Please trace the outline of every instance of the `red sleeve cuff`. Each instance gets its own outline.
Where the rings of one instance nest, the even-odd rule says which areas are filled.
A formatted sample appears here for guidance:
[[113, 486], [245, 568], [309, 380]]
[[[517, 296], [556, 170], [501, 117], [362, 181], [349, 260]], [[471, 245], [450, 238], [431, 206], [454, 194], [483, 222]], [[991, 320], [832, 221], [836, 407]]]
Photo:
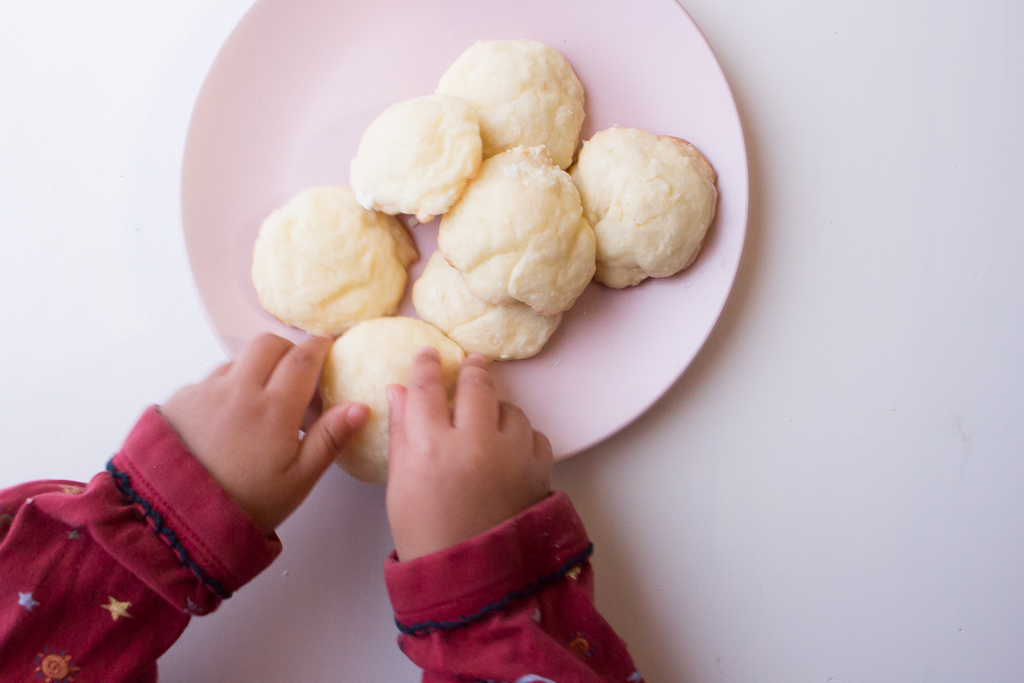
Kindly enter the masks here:
[[157, 531], [171, 546], [186, 567], [192, 570], [206, 586], [223, 599], [252, 579], [270, 564], [283, 548], [276, 535], [267, 537], [186, 448], [155, 407], [150, 407], [130, 433], [121, 450], [107, 466], [122, 494], [141, 506], [154, 523]]
[[516, 516], [478, 536], [441, 551], [406, 562], [399, 562], [394, 552], [385, 562], [385, 580], [399, 629], [408, 634], [453, 628], [473, 622], [562, 578], [563, 574], [588, 561], [592, 546], [581, 521], [567, 495], [559, 491]]

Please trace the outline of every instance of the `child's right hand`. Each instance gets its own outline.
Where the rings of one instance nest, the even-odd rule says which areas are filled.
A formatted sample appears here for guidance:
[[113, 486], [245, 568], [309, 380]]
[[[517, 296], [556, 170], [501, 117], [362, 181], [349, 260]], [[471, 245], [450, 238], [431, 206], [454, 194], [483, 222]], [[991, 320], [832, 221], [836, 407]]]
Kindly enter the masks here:
[[221, 367], [201, 383], [181, 389], [164, 404], [160, 412], [184, 444], [266, 535], [272, 533], [300, 504], [352, 435], [366, 423], [369, 413], [366, 406], [349, 402], [322, 414], [300, 439], [300, 429], [316, 390], [318, 375], [332, 344], [331, 338], [313, 337], [298, 345], [268, 333], [252, 341], [235, 361]]
[[473, 537], [527, 509], [549, 495], [553, 461], [551, 445], [546, 437], [532, 428], [523, 410], [506, 402], [500, 402], [486, 361], [479, 355], [470, 355], [460, 369], [452, 417], [442, 382], [441, 365], [436, 349], [424, 348], [417, 356], [408, 389], [397, 384], [388, 388], [390, 423], [389, 471], [386, 498], [388, 514], [398, 559], [404, 562], [446, 548]]

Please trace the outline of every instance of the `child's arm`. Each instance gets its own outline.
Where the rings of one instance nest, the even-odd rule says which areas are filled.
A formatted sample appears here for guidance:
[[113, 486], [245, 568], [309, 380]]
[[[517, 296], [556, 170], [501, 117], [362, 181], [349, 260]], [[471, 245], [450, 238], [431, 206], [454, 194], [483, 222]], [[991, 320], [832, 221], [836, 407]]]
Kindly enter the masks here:
[[299, 346], [269, 335], [255, 340], [235, 363], [222, 367], [201, 383], [178, 392], [162, 409], [149, 408], [104, 471], [85, 485], [68, 482], [33, 482], [0, 492], [0, 680], [156, 681], [156, 659], [180, 636], [191, 616], [207, 614], [266, 567], [282, 549], [273, 530], [295, 509], [335, 456], [349, 433], [366, 421], [366, 407], [343, 405], [321, 416], [301, 441], [298, 432], [331, 341], [314, 338]]
[[390, 387], [391, 435], [387, 505], [397, 553], [386, 562], [385, 574], [398, 625], [402, 651], [424, 670], [424, 682], [485, 681], [583, 683], [642, 681], [623, 643], [593, 606], [593, 573], [588, 560], [593, 547], [567, 496], [550, 492], [552, 453], [548, 439], [534, 430], [520, 408], [499, 401], [484, 359], [471, 355], [460, 372], [453, 415], [449, 414], [436, 353], [426, 349], [418, 356], [409, 388]]

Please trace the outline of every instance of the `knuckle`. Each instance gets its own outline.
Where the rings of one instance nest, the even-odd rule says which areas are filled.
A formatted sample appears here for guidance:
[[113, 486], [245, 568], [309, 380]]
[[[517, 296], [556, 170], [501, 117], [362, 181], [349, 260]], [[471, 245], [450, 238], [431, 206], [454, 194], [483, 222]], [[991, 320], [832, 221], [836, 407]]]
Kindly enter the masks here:
[[417, 390], [425, 390], [433, 387], [440, 379], [434, 374], [421, 372], [416, 374], [411, 378], [410, 385], [411, 387]]
[[474, 388], [485, 389], [491, 389], [495, 387], [493, 378], [489, 372], [477, 367], [471, 367], [464, 370], [462, 374], [462, 383], [467, 386]]
[[224, 396], [224, 402], [231, 411], [252, 419], [259, 417], [267, 413], [270, 406], [262, 392], [255, 392], [250, 388], [236, 382]]
[[465, 461], [473, 463], [483, 460], [493, 453], [495, 444], [487, 435], [477, 434], [467, 434], [461, 443], [460, 451], [464, 457]]
[[524, 411], [514, 404], [506, 402], [502, 402], [501, 408], [505, 415], [506, 420], [517, 425], [529, 425], [529, 421]]
[[260, 335], [253, 343], [253, 347], [260, 348], [265, 348], [286, 341], [282, 338], [272, 333], [267, 332]]
[[391, 448], [404, 448], [405, 462], [435, 466], [442, 456], [442, 452], [434, 439], [424, 438], [409, 440], [411, 441], [403, 444], [393, 443]]
[[417, 367], [422, 368], [429, 368], [440, 364], [440, 356], [436, 349], [430, 346], [426, 346], [419, 350], [416, 355], [414, 362]]
[[339, 433], [331, 426], [321, 430], [321, 436], [322, 444], [328, 452], [337, 453], [343, 448], [345, 441], [344, 435]]
[[314, 366], [317, 360], [314, 353], [308, 348], [303, 346], [299, 346], [290, 351], [290, 361], [292, 365], [300, 369], [304, 369]]

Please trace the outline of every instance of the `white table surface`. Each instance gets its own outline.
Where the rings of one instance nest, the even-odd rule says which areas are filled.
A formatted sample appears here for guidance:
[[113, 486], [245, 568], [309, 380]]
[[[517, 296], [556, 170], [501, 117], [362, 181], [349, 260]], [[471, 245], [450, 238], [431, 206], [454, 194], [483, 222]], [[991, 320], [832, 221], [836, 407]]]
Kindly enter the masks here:
[[[708, 344], [681, 380], [643, 419], [609, 441], [557, 467], [555, 484], [570, 493], [595, 539], [598, 605], [628, 643], [648, 681], [736, 682], [1017, 681], [1024, 678], [1024, 171], [1024, 5], [1014, 0], [969, 3], [878, 0], [856, 2], [692, 0], [685, 5], [708, 37], [732, 85], [746, 131], [751, 174], [751, 210], [747, 246], [732, 297]], [[178, 202], [181, 153], [192, 103], [216, 50], [252, 0], [37, 2], [0, 2], [0, 387], [0, 486], [47, 477], [86, 479], [102, 467], [142, 409], [225, 360], [194, 293], [183, 245]], [[416, 680], [416, 670], [398, 652], [379, 567], [390, 546], [381, 490], [351, 481], [334, 468], [281, 531], [286, 550], [270, 569], [211, 616], [196, 620], [161, 662], [163, 681], [297, 681]]]

